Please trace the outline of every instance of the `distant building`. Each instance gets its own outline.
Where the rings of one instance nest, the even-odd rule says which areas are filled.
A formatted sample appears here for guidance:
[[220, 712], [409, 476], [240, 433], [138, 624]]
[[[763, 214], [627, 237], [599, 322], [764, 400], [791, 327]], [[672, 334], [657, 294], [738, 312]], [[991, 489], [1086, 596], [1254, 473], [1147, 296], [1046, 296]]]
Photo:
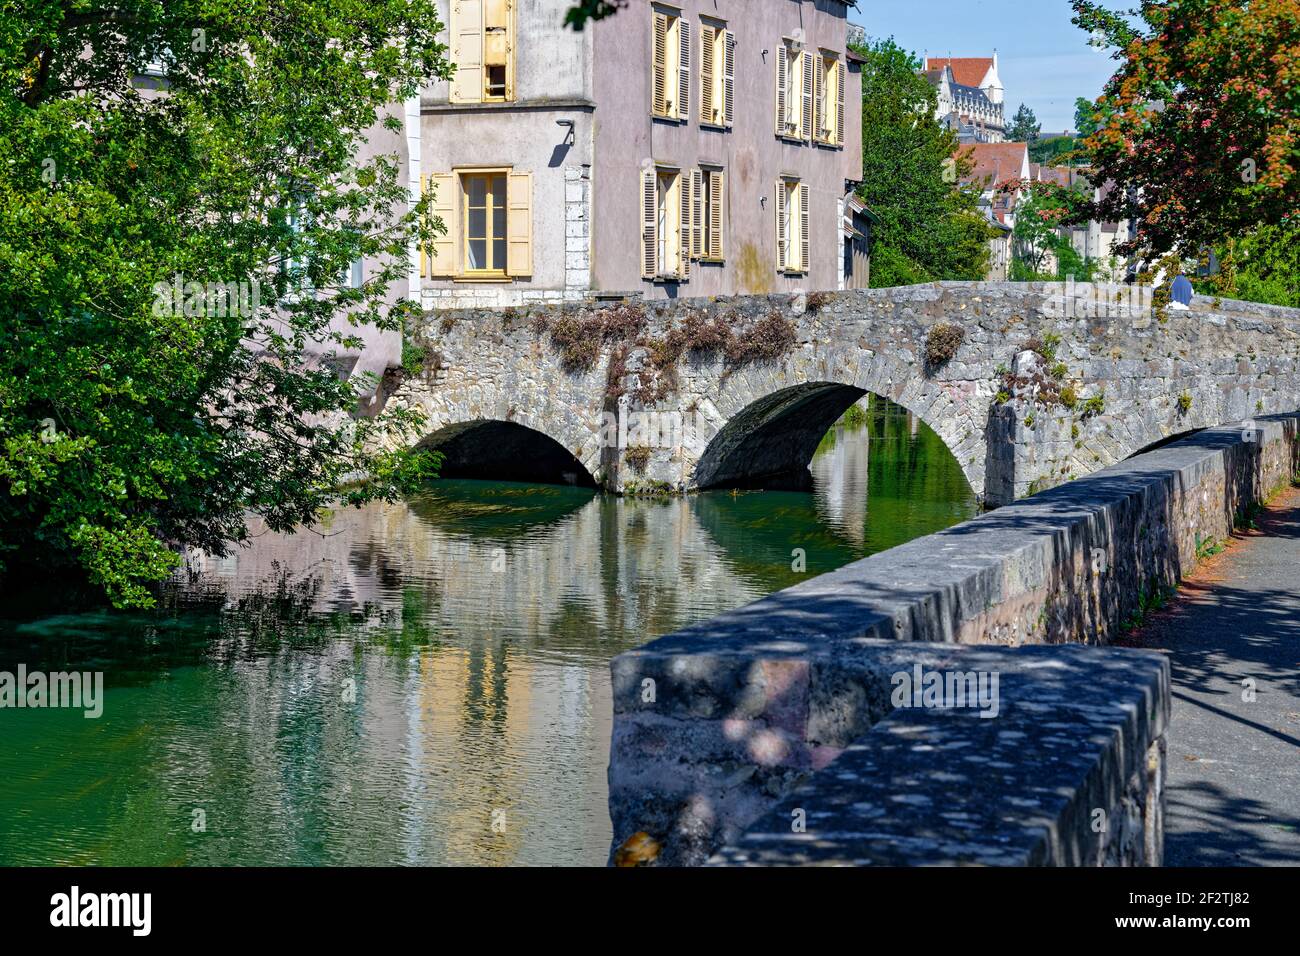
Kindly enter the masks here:
[[[1008, 279], [1012, 257], [1012, 232], [1021, 191], [1019, 184], [1030, 179], [1032, 172], [1027, 143], [976, 143], [961, 147], [957, 153], [971, 164], [971, 170], [962, 179], [963, 184], [978, 187], [980, 191], [979, 208], [994, 230], [994, 236], [989, 241], [989, 267], [987, 278], [993, 282]], [[1013, 188], [1002, 189], [1008, 183], [1016, 184]]]
[[926, 58], [924, 71], [927, 78], [936, 88], [938, 95], [936, 118], [944, 125], [958, 134], [959, 141], [965, 144], [1005, 142], [1006, 124], [1004, 113], [1004, 89], [998, 73], [998, 58], [996, 52], [989, 58]]

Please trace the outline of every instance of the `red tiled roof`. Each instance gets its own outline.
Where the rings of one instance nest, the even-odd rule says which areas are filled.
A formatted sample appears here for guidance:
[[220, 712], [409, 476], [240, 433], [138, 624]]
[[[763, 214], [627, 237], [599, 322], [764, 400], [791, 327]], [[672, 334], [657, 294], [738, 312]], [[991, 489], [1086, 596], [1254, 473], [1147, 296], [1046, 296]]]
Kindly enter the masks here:
[[927, 58], [925, 67], [926, 71], [939, 70], [948, 65], [952, 66], [954, 78], [960, 85], [978, 87], [993, 64], [993, 58]]
[[966, 181], [979, 183], [985, 186], [996, 186], [1010, 179], [1019, 179], [1027, 164], [1028, 151], [1027, 144], [1020, 142], [1006, 143], [977, 143], [960, 147], [958, 153], [969, 158], [973, 165], [971, 173], [966, 177]]

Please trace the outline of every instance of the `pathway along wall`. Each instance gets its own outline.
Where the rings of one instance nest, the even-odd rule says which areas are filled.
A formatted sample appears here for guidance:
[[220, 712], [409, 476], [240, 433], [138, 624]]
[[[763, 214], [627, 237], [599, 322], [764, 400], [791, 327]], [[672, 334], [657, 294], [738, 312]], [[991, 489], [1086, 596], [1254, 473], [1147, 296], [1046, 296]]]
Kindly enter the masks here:
[[[1102, 647], [1139, 616], [1152, 595], [1175, 586], [1208, 542], [1224, 540], [1259, 503], [1300, 476], [1299, 414], [1261, 419], [1253, 430], [1219, 427], [843, 568], [624, 654], [612, 661], [614, 718], [610, 774], [613, 862], [666, 864], [827, 863], [1159, 864], [1162, 844], [1164, 734], [1169, 712], [1168, 665], [1160, 655]], [[998, 674], [997, 699], [962, 708], [895, 706], [895, 674], [969, 675], [988, 689]]]

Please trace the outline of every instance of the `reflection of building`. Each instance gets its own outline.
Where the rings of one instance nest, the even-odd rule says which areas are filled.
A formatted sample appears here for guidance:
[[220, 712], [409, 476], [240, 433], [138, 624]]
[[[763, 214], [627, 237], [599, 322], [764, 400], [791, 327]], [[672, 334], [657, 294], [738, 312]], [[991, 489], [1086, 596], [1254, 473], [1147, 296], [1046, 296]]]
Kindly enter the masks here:
[[961, 143], [999, 143], [1005, 140], [1004, 91], [998, 72], [998, 57], [996, 51], [991, 58], [926, 58], [925, 74], [938, 93], [936, 117], [943, 125], [957, 133]]

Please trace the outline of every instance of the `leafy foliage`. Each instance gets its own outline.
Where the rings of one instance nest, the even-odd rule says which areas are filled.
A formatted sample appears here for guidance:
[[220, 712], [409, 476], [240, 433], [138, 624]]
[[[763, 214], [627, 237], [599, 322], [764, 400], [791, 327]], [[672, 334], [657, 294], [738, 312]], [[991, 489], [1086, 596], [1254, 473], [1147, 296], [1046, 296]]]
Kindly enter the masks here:
[[[1005, 188], [1019, 187], [1022, 191], [1012, 235], [1014, 260], [1012, 278], [1016, 281], [1063, 278], [1071, 275], [1082, 280], [1090, 278], [1091, 268], [1077, 252], [1062, 229], [1088, 203], [1087, 194], [1079, 188], [1069, 188], [1047, 182], [1007, 183]], [[1056, 274], [1045, 273], [1049, 258], [1055, 260], [1057, 268]]]
[[[247, 0], [123, 0], [113, 3], [22, 1], [8, 4], [0, 23], [0, 293], [0, 556], [12, 571], [78, 573], [119, 605], [151, 605], [150, 585], [171, 572], [181, 543], [219, 555], [245, 537], [249, 511], [278, 531], [309, 523], [337, 497], [350, 504], [397, 495], [437, 464], [428, 456], [376, 451], [381, 433], [415, 427], [414, 415], [354, 416], [359, 392], [375, 387], [337, 374], [328, 353], [358, 346], [358, 325], [397, 331], [414, 304], [389, 304], [386, 290], [405, 271], [408, 242], [431, 235], [424, 201], [411, 210], [395, 156], [358, 161], [357, 150], [388, 105], [415, 94], [421, 79], [449, 74], [434, 0]], [[167, 289], [182, 283], [234, 283], [255, 291], [243, 308], [222, 308], [190, 294], [181, 309]], [[384, 265], [356, 289], [340, 278], [361, 258]]]
[[1013, 118], [1012, 124], [1008, 127], [1006, 135], [1009, 142], [1018, 142], [1031, 143], [1037, 140], [1041, 132], [1041, 123], [1038, 122], [1035, 114], [1028, 106], [1022, 103], [1019, 107]]
[[1300, 307], [1300, 226], [1266, 225], [1241, 238], [1230, 238], [1216, 250], [1221, 272], [1193, 283], [1201, 293], [1291, 307]]
[[990, 229], [978, 211], [978, 192], [960, 185], [961, 177], [969, 171], [969, 159], [954, 156], [958, 148], [956, 135], [936, 122], [937, 93], [920, 71], [920, 60], [887, 38], [853, 48], [866, 59], [862, 69], [863, 182], [857, 193], [880, 220], [874, 231], [871, 277], [873, 287], [913, 284], [941, 279], [981, 279], [986, 275]]
[[1090, 210], [1089, 217], [1109, 222], [1137, 218], [1137, 235], [1125, 251], [1140, 250], [1154, 258], [1173, 252], [1194, 257], [1204, 244], [1245, 237], [1262, 225], [1295, 225], [1300, 205], [1300, 79], [1296, 51], [1300, 46], [1300, 20], [1294, 0], [1148, 0], [1133, 21], [1090, 0], [1072, 0], [1076, 24], [1113, 46], [1120, 65], [1093, 109], [1100, 127], [1086, 139], [1101, 181], [1112, 179], [1119, 185]]

